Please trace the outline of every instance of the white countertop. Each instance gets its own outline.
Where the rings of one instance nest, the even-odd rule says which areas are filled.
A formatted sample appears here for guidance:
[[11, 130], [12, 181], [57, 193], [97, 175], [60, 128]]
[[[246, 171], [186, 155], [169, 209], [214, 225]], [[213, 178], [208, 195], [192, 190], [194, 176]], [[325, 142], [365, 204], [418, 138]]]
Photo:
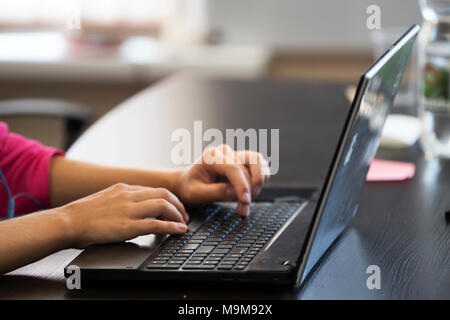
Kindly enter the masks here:
[[84, 52], [80, 54], [72, 53], [70, 43], [62, 34], [54, 32], [34, 32], [32, 33], [0, 33], [0, 78], [7, 79], [87, 81], [145, 81], [166, 75], [173, 72], [182, 70], [227, 77], [254, 78], [265, 74], [272, 54], [271, 50], [265, 47], [257, 46], [215, 45], [179, 46], [169, 45], [148, 37], [134, 37], [125, 41], [117, 48], [107, 53]]

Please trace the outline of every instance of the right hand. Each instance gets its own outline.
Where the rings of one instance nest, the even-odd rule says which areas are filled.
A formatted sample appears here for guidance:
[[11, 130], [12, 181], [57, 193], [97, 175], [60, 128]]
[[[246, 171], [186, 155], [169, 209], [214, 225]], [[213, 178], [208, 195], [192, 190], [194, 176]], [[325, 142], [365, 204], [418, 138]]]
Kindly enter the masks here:
[[227, 145], [222, 145], [215, 148], [209, 148], [203, 153], [201, 158], [196, 161], [195, 164], [178, 173], [177, 181], [172, 189], [184, 203], [192, 207], [201, 206], [214, 201], [237, 201], [237, 213], [244, 217], [250, 215], [251, 196], [256, 196], [260, 193], [263, 186], [269, 179], [270, 169], [267, 162], [260, 153], [247, 150], [235, 151]]
[[184, 233], [187, 229], [188, 216], [183, 205], [176, 196], [166, 189], [160, 188], [152, 188], [122, 184], [116, 184], [106, 189], [58, 208], [67, 219], [71, 232], [73, 247], [83, 248], [91, 244], [114, 242], [119, 242], [148, 234], [175, 234]]

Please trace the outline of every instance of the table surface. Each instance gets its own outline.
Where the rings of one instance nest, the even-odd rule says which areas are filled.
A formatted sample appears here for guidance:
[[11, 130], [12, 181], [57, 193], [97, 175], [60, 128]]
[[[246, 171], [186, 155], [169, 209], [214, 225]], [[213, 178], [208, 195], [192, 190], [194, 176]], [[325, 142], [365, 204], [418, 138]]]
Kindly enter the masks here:
[[[209, 284], [149, 283], [138, 285], [116, 284], [98, 285], [70, 291], [66, 287], [62, 268], [81, 251], [72, 249], [62, 251], [0, 277], [0, 299], [10, 298], [55, 299], [115, 298], [201, 299], [222, 298], [345, 299], [450, 299], [450, 246], [449, 227], [445, 220], [444, 212], [450, 208], [450, 162], [425, 160], [418, 144], [408, 150], [379, 150], [377, 157], [388, 159], [410, 161], [416, 163], [416, 175], [411, 181], [394, 183], [371, 183], [365, 185], [358, 213], [348, 228], [314, 271], [301, 289], [286, 287], [223, 285], [218, 288]], [[271, 185], [322, 186], [349, 105], [344, 96], [344, 86], [322, 83], [283, 82], [270, 80], [252, 81], [221, 80], [185, 75], [178, 75], [144, 91], [120, 105], [92, 126], [73, 146], [67, 154], [70, 158], [111, 165], [145, 167], [171, 167], [170, 151], [176, 142], [170, 141], [170, 135], [177, 127], [192, 130], [194, 120], [202, 120], [203, 130], [210, 128], [280, 128], [280, 171], [271, 180]], [[381, 289], [368, 290], [366, 283], [369, 274], [365, 272], [369, 265], [379, 265], [381, 273]]]

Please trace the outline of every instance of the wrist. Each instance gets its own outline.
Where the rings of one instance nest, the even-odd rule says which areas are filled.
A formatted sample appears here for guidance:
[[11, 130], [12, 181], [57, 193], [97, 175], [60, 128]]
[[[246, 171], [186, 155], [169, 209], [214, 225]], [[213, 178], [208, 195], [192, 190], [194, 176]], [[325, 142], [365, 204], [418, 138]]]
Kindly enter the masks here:
[[60, 239], [63, 244], [64, 242], [64, 247], [69, 248], [77, 247], [77, 245], [79, 238], [79, 234], [78, 229], [71, 213], [70, 204], [58, 208], [52, 209], [55, 218], [57, 222], [56, 223], [58, 229], [60, 233]]
[[166, 175], [167, 179], [165, 188], [172, 192], [174, 194], [175, 194], [179, 199], [181, 195], [180, 193], [181, 181], [181, 177], [184, 171], [185, 170], [174, 170], [172, 171], [167, 171]]

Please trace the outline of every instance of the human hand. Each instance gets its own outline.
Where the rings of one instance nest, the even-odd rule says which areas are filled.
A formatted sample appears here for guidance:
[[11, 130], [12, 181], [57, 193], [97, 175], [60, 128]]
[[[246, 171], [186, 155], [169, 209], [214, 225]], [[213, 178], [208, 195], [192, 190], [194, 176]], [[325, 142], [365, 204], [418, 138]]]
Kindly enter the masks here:
[[222, 146], [206, 150], [200, 159], [186, 170], [181, 171], [175, 184], [174, 191], [184, 203], [190, 206], [199, 206], [216, 201], [238, 201], [238, 205], [237, 212], [242, 216], [247, 216], [249, 212], [252, 196], [257, 196], [260, 192], [265, 182], [269, 179], [270, 171], [267, 162], [260, 153], [249, 151], [233, 151], [227, 144]]
[[66, 205], [57, 209], [63, 214], [68, 222], [73, 246], [82, 248], [92, 244], [124, 241], [141, 235], [152, 234], [173, 234], [184, 233], [187, 228], [186, 224], [189, 218], [183, 205], [176, 196], [166, 189], [160, 188], [152, 188], [122, 184], [116, 184], [106, 189]]

